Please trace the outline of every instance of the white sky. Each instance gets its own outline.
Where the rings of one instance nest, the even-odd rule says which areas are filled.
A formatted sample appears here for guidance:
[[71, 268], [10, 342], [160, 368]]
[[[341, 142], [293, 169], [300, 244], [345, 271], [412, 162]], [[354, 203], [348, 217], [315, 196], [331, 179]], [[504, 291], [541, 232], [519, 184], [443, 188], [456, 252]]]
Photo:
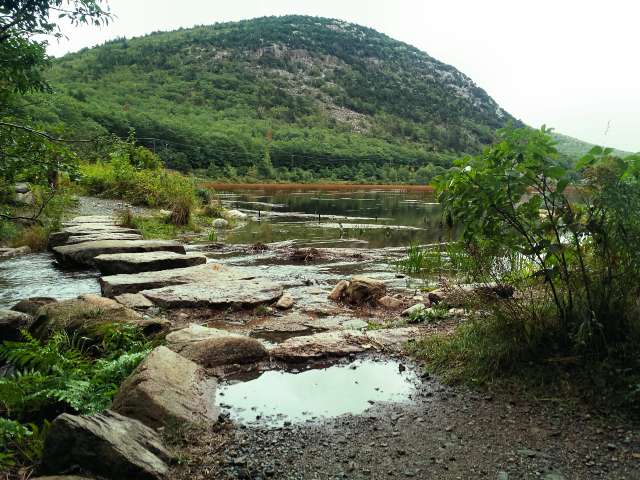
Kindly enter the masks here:
[[[108, 0], [112, 13], [118, 17], [107, 27], [63, 27], [63, 32], [69, 39], [50, 46], [49, 53], [58, 56], [120, 36], [129, 38], [160, 30], [166, 31], [218, 22], [233, 21], [271, 15], [306, 14], [345, 20], [375, 29], [393, 38], [413, 45], [439, 60], [452, 65], [470, 77], [512, 115], [535, 127], [545, 124], [559, 132], [590, 142], [635, 152], [640, 151], [640, 90], [638, 86], [640, 38], [637, 33], [637, 20], [640, 14], [640, 2], [629, 0], [557, 0], [553, 1], [493, 0], [316, 0], [213, 0]], [[605, 139], [608, 121], [610, 127]]]

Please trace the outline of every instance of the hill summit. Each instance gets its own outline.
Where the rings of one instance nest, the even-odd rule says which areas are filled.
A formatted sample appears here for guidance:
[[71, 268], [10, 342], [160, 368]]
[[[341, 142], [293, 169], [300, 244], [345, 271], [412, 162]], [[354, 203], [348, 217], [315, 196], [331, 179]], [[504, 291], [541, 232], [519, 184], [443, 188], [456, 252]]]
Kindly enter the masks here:
[[346, 171], [360, 166], [403, 165], [414, 169], [430, 164], [448, 168], [453, 158], [465, 153], [477, 153], [507, 121], [522, 126], [466, 75], [410, 45], [395, 40], [372, 29], [338, 20], [304, 16], [265, 17], [263, 18], [152, 34], [132, 39], [121, 38], [56, 59], [48, 78], [57, 90], [51, 106], [33, 108], [31, 115], [49, 124], [65, 123], [73, 131], [103, 130], [125, 138], [132, 127], [140, 143], [162, 154], [169, 164], [183, 170], [208, 169], [213, 173], [226, 167], [245, 170], [268, 154], [274, 167], [340, 170]]

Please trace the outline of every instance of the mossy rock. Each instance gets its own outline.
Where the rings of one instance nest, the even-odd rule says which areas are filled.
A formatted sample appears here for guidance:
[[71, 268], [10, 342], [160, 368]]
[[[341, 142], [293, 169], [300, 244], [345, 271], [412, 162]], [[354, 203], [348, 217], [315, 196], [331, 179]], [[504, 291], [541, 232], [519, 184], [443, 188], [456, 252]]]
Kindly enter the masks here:
[[101, 343], [107, 324], [124, 323], [140, 325], [145, 336], [156, 336], [164, 332], [168, 332], [170, 325], [169, 321], [155, 318], [146, 319], [136, 312], [110, 299], [89, 295], [83, 295], [76, 299], [64, 301], [47, 305], [39, 309], [32, 324], [29, 329], [29, 333], [36, 339], [44, 341], [50, 338], [54, 333], [64, 330], [69, 336], [86, 337], [91, 339], [92, 343]]

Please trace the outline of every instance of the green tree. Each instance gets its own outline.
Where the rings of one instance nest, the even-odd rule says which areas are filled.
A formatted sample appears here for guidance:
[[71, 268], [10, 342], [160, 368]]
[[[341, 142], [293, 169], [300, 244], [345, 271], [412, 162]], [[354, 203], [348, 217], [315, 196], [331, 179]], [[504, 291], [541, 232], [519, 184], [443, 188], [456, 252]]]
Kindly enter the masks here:
[[42, 36], [48, 36], [58, 39], [62, 37], [59, 27], [51, 18], [67, 18], [74, 24], [105, 23], [112, 17], [100, 7], [101, 0], [8, 0], [0, 5], [0, 179], [6, 183], [20, 179], [42, 184], [52, 183], [58, 171], [72, 175], [76, 174], [75, 155], [69, 144], [69, 140], [63, 137], [61, 132], [51, 133], [27, 121], [19, 121], [13, 117], [24, 106], [23, 95], [32, 92], [48, 93], [52, 91], [42, 73], [51, 64], [46, 52], [47, 41]]

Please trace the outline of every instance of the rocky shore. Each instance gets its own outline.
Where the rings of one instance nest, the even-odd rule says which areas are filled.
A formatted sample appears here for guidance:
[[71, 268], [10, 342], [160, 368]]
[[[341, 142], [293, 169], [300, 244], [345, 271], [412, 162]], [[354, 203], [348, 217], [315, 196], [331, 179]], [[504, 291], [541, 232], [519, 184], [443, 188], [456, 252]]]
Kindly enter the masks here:
[[[436, 291], [421, 295], [390, 295], [383, 281], [357, 275], [339, 282], [325, 297], [327, 317], [318, 331], [308, 332], [295, 297], [276, 282], [230, 268], [199, 253], [189, 252], [178, 241], [147, 241], [133, 237], [140, 233], [119, 227], [112, 216], [86, 215], [66, 223], [63, 232], [53, 235], [56, 260], [64, 268], [98, 268], [103, 296], [85, 295], [64, 302], [44, 297], [25, 299], [9, 310], [0, 310], [0, 337], [19, 340], [19, 329], [27, 329], [36, 339], [45, 339], [60, 329], [85, 336], [98, 344], [101, 340], [99, 325], [120, 322], [142, 325], [145, 335], [162, 340], [120, 387], [110, 410], [91, 417], [62, 414], [52, 424], [38, 473], [66, 478], [221, 479], [332, 479], [336, 478], [531, 479], [639, 478], [640, 431], [599, 427], [585, 417], [566, 417], [556, 410], [546, 409], [543, 402], [528, 404], [443, 385], [404, 356], [404, 344], [434, 331], [446, 331], [466, 319], [464, 309], [454, 309], [439, 324], [403, 325], [401, 319], [443, 301], [450, 292]], [[234, 382], [245, 372], [308, 368], [321, 361], [347, 364], [363, 357], [378, 362], [396, 362], [401, 370], [412, 369], [419, 381], [414, 393], [400, 403], [371, 401], [365, 412], [332, 418], [310, 417], [305, 422], [286, 421], [283, 426], [234, 424], [221, 404], [220, 387]], [[274, 344], [256, 337], [257, 327], [247, 320], [259, 309], [268, 319], [259, 325], [292, 333]], [[501, 296], [513, 295], [493, 285], [468, 285], [463, 290]], [[380, 328], [382, 317], [388, 324]]]

